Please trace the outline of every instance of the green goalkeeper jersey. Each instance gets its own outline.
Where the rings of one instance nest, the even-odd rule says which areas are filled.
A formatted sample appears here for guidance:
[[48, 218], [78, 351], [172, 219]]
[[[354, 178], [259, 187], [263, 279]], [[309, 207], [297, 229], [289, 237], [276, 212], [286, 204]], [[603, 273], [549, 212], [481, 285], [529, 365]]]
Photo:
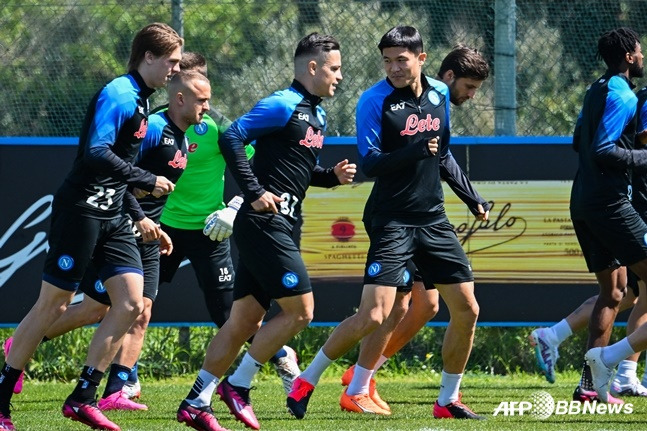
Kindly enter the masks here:
[[[190, 127], [185, 134], [188, 139], [188, 159], [186, 168], [182, 176], [177, 183], [174, 190], [169, 196], [161, 217], [161, 222], [173, 228], [191, 230], [203, 230], [205, 218], [215, 211], [223, 208], [227, 205], [223, 201], [225, 169], [226, 165], [218, 144], [219, 137], [224, 132], [231, 122], [221, 115], [219, 120], [217, 114], [210, 110], [209, 114], [205, 114], [201, 123]], [[251, 158], [254, 153], [254, 148], [250, 145], [246, 146], [247, 157]]]

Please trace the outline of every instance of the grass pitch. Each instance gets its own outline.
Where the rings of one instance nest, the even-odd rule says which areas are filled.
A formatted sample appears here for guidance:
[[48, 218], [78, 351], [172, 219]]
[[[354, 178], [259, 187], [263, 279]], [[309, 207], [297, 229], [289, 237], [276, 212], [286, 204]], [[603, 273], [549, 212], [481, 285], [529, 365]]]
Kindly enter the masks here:
[[[556, 384], [550, 385], [539, 375], [520, 374], [509, 376], [465, 375], [462, 387], [463, 401], [476, 412], [488, 418], [484, 421], [435, 420], [430, 413], [438, 392], [439, 376], [428, 372], [422, 372], [406, 376], [378, 377], [378, 388], [381, 395], [392, 407], [393, 415], [389, 417], [377, 417], [344, 412], [340, 410], [338, 402], [342, 389], [337, 376], [329, 371], [316, 389], [311, 399], [307, 416], [300, 421], [291, 417], [285, 410], [285, 396], [279, 380], [272, 375], [261, 376], [255, 383], [256, 389], [251, 392], [254, 409], [263, 430], [272, 431], [359, 431], [506, 430], [520, 431], [551, 430], [643, 430], [647, 421], [647, 399], [625, 398], [626, 402], [633, 404], [633, 414], [553, 414], [543, 421], [530, 414], [507, 416], [493, 414], [501, 402], [530, 401], [539, 390], [548, 393], [556, 403], [570, 401], [573, 390], [579, 379], [575, 372], [558, 374]], [[19, 431], [82, 431], [90, 428], [65, 418], [61, 414], [62, 402], [72, 389], [73, 384], [39, 382], [27, 380], [22, 394], [14, 396], [12, 418]], [[150, 407], [147, 412], [108, 412], [107, 416], [121, 426], [122, 431], [189, 430], [175, 420], [176, 409], [191, 387], [194, 376], [158, 381], [144, 380], [141, 401]], [[226, 407], [216, 396], [212, 405], [221, 425], [233, 430], [244, 430], [244, 426], [230, 415]]]

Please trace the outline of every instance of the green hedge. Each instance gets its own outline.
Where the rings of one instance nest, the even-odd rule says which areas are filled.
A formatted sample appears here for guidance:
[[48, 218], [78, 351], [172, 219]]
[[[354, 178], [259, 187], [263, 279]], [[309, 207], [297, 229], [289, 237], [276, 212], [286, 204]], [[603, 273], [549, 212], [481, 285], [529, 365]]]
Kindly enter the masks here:
[[[212, 327], [177, 328], [173, 327], [151, 327], [148, 331], [140, 363], [140, 375], [147, 377], [164, 378], [195, 373], [202, 364], [204, 353], [216, 329]], [[479, 327], [476, 331], [474, 346], [467, 368], [471, 372], [503, 375], [536, 371], [534, 352], [530, 346], [527, 337], [533, 328], [507, 328]], [[28, 378], [42, 380], [70, 381], [77, 378], [86, 356], [89, 343], [95, 328], [83, 328], [42, 344], [28, 365]], [[426, 327], [400, 352], [384, 365], [382, 373], [405, 374], [427, 370], [431, 372], [440, 372], [442, 368], [441, 347], [445, 329]], [[297, 352], [302, 364], [308, 364], [334, 328], [311, 327], [299, 334], [290, 344]], [[585, 330], [574, 335], [560, 346], [560, 357], [557, 367], [558, 371], [580, 370], [583, 359], [587, 335]], [[357, 348], [336, 362], [338, 367], [345, 368], [356, 361]], [[625, 328], [614, 328], [613, 341], [624, 337]], [[2, 341], [13, 333], [13, 329], [0, 329], [0, 337]], [[270, 371], [267, 365], [263, 372]]]

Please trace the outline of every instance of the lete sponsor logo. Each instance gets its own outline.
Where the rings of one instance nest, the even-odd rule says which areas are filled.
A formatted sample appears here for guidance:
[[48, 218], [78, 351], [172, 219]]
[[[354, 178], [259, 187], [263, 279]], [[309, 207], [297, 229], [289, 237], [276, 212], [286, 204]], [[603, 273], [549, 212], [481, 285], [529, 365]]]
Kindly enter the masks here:
[[[28, 243], [22, 245], [22, 248], [10, 255], [4, 256], [3, 250], [9, 241], [18, 237], [23, 238], [22, 231], [28, 231], [48, 218], [51, 213], [51, 204], [53, 199], [53, 195], [46, 195], [38, 200], [28, 208], [17, 218], [0, 238], [0, 288], [6, 283], [16, 271], [41, 253], [49, 250], [46, 231], [42, 230], [35, 231], [31, 240], [27, 239]], [[31, 236], [27, 233], [26, 237]], [[14, 243], [11, 248], [14, 249]]]
[[412, 136], [422, 132], [429, 131], [438, 131], [440, 128], [440, 118], [431, 117], [428, 113], [425, 118], [418, 118], [417, 114], [412, 114], [407, 118], [405, 127], [400, 133], [401, 136]]
[[299, 144], [310, 148], [312, 147], [321, 149], [323, 146], [324, 137], [319, 129], [315, 134], [313, 127], [309, 126], [306, 132], [305, 138], [299, 141]]

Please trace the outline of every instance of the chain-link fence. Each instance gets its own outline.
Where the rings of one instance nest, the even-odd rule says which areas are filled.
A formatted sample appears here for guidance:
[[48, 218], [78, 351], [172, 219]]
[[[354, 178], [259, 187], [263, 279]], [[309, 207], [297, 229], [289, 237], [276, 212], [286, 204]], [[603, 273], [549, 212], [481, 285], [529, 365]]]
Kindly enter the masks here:
[[[213, 89], [213, 104], [232, 119], [251, 108], [258, 99], [289, 84], [292, 78], [292, 57], [297, 40], [312, 30], [333, 34], [342, 42], [344, 80], [335, 98], [324, 103], [329, 115], [329, 135], [355, 135], [354, 112], [357, 99], [362, 91], [384, 76], [376, 45], [383, 33], [396, 24], [417, 26], [423, 36], [429, 56], [424, 72], [434, 76], [445, 53], [459, 42], [479, 48], [489, 59], [494, 71], [473, 102], [453, 110], [453, 131], [463, 135], [515, 134], [520, 135], [570, 135], [586, 86], [603, 71], [603, 63], [595, 58], [596, 41], [603, 31], [626, 24], [644, 35], [647, 31], [647, 2], [639, 0], [614, 1], [560, 0], [245, 0], [4, 0], [0, 6], [0, 134], [7, 136], [77, 136], [88, 100], [102, 84], [125, 71], [131, 40], [137, 30], [148, 22], [163, 21], [182, 28], [187, 49], [204, 54], [208, 58]], [[512, 121], [505, 129], [497, 127], [504, 117]], [[154, 104], [163, 102], [163, 92], [158, 92]]]

